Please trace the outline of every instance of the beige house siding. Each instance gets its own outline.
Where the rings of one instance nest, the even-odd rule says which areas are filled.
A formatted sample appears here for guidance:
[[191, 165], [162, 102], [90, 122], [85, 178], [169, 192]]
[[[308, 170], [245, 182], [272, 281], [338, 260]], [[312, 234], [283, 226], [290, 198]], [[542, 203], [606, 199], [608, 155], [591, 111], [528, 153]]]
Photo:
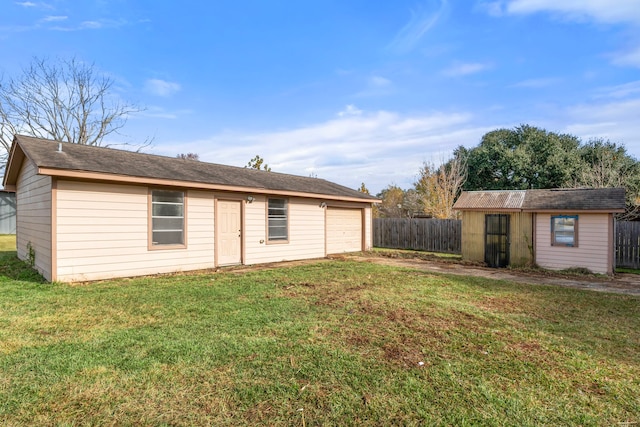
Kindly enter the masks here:
[[16, 234], [17, 255], [22, 260], [28, 261], [29, 255], [28, 247], [30, 243], [35, 255], [35, 267], [47, 280], [52, 281], [51, 238], [51, 199], [52, 177], [37, 175], [37, 169], [31, 161], [26, 159], [18, 175], [16, 198], [17, 205]]
[[324, 225], [325, 227], [324, 210], [320, 205], [322, 201], [314, 199], [288, 198], [288, 232], [289, 238], [287, 242], [267, 243], [267, 213], [266, 208], [267, 196], [255, 196], [254, 202], [245, 204], [245, 228], [244, 232], [245, 252], [244, 264], [253, 264], [325, 257]]
[[[532, 214], [520, 212], [505, 213], [510, 216], [509, 224], [510, 230], [509, 238], [510, 242], [509, 263], [514, 266], [520, 266], [528, 264], [532, 261], [533, 240], [532, 225]], [[485, 262], [485, 216], [488, 214], [496, 214], [501, 212], [489, 211], [462, 211], [462, 255], [463, 259], [477, 262]]]
[[551, 246], [551, 214], [538, 213], [536, 217], [536, 263], [543, 268], [554, 269], [563, 269], [577, 267], [586, 268], [595, 273], [607, 274], [612, 272], [611, 258], [612, 248], [612, 238], [609, 223], [611, 216], [607, 214], [588, 214], [566, 213], [566, 215], [578, 215], [578, 247]]
[[373, 225], [372, 220], [372, 210], [370, 204], [364, 208], [364, 250], [366, 251], [371, 250], [373, 245], [372, 242]]
[[148, 186], [140, 186], [59, 180], [57, 184], [57, 279], [61, 281], [81, 281], [202, 269], [214, 267], [214, 231], [213, 194], [203, 191], [186, 191], [187, 231], [187, 249], [148, 250]]

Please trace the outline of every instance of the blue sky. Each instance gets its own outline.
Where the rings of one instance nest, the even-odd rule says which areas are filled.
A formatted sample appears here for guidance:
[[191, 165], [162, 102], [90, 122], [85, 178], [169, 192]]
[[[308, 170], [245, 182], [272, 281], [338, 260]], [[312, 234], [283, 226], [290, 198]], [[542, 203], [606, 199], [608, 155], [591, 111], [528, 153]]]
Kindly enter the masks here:
[[640, 0], [425, 0], [421, 1], [309, 0], [164, 1], [160, 0], [70, 0], [18, 1], [0, 0], [0, 73], [13, 77], [34, 57], [78, 57], [115, 79], [115, 96], [146, 107], [146, 111], [130, 117], [121, 138], [133, 142], [155, 137], [150, 153], [174, 156], [178, 153], [197, 152], [204, 161], [242, 166], [259, 153], [275, 171], [323, 178], [355, 188], [363, 181], [374, 194], [390, 184], [410, 188], [423, 161], [440, 163], [458, 146], [476, 147], [484, 133], [497, 128], [529, 124], [587, 139], [600, 136], [625, 145], [630, 153], [640, 159]]

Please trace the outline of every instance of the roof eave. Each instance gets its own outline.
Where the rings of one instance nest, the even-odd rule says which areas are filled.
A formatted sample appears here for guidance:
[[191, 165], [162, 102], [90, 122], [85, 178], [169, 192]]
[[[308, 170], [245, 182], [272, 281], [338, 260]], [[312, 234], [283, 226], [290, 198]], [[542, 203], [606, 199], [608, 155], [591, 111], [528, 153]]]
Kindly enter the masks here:
[[156, 178], [144, 177], [97, 172], [39, 167], [38, 174], [78, 180], [113, 182], [129, 184], [151, 185], [220, 191], [278, 195], [342, 201], [362, 203], [376, 203], [380, 202], [377, 198], [365, 199], [354, 197], [323, 194], [318, 193], [302, 192], [283, 190], [273, 190], [262, 188], [237, 186], [197, 182], [172, 180], [160, 178]]
[[487, 212], [485, 211], [498, 212], [521, 212], [522, 210], [523, 209], [517, 208], [505, 208], [485, 207], [481, 207], [465, 208], [467, 207], [459, 208], [453, 207], [453, 210], [462, 211], [480, 211]]
[[540, 209], [523, 209], [524, 212], [539, 213], [623, 213], [627, 210], [623, 209], [570, 209], [566, 208], [560, 209], [554, 209], [542, 208]]
[[10, 150], [3, 180], [3, 186], [5, 189], [14, 191], [21, 166], [25, 158], [25, 154], [16, 137], [15, 136]]

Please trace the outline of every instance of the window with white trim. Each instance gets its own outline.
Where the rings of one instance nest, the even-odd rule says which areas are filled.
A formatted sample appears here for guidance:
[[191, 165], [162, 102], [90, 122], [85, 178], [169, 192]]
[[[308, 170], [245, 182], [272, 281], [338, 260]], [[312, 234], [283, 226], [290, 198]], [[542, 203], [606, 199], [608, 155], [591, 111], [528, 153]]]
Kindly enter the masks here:
[[184, 216], [184, 192], [179, 191], [157, 190], [152, 190], [151, 197], [152, 246], [173, 245], [185, 245], [184, 232], [185, 225]]
[[288, 241], [288, 204], [286, 199], [274, 198], [268, 198], [268, 241]]
[[552, 246], [563, 246], [576, 247], [578, 244], [578, 216], [576, 215], [571, 216], [565, 215], [551, 216], [551, 242]]

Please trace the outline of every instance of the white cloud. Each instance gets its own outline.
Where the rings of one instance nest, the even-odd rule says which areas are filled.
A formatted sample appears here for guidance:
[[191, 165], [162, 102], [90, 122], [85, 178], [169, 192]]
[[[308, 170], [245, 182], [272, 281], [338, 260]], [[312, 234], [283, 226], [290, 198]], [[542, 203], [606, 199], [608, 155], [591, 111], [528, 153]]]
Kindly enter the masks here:
[[[410, 20], [397, 34], [393, 40], [388, 46], [389, 51], [400, 53], [407, 53], [414, 49], [423, 37], [438, 21], [446, 11], [448, 4], [448, 0], [432, 0], [420, 6], [415, 10], [411, 10], [411, 16]], [[425, 10], [425, 7], [437, 4], [435, 10], [429, 9]]]
[[480, 2], [477, 6], [480, 10], [484, 10], [488, 15], [498, 17], [504, 15], [503, 4], [499, 1], [489, 1], [487, 2]]
[[14, 4], [24, 7], [36, 7], [37, 5], [37, 4], [32, 2], [26, 1], [24, 2], [17, 2]]
[[460, 63], [452, 66], [442, 71], [443, 75], [450, 77], [456, 77], [469, 75], [478, 73], [486, 70], [492, 67], [490, 64], [476, 63]]
[[411, 186], [423, 161], [448, 157], [454, 148], [462, 144], [475, 146], [482, 135], [493, 128], [474, 127], [471, 114], [460, 112], [447, 113], [439, 112], [409, 115], [386, 111], [368, 112], [360, 110], [353, 106], [349, 106], [335, 118], [322, 122], [285, 130], [252, 133], [226, 132], [204, 140], [178, 143], [161, 147], [163, 152], [170, 155], [187, 150], [199, 152], [201, 160], [243, 166], [251, 157], [260, 154], [275, 171], [307, 176], [313, 173], [320, 177], [354, 188], [364, 182], [373, 192], [377, 192], [392, 182], [407, 189]]
[[[567, 19], [580, 21], [591, 20], [603, 23], [620, 23], [624, 22], [636, 24], [640, 24], [640, 6], [637, 1], [633, 0], [512, 0], [502, 2], [501, 10], [510, 14], [526, 14], [546, 12], [555, 14]], [[493, 5], [494, 11], [497, 6]]]
[[57, 22], [66, 20], [69, 18], [66, 16], [47, 16], [40, 21], [42, 22]]
[[560, 80], [557, 78], [536, 78], [534, 79], [530, 79], [518, 82], [510, 86], [512, 87], [529, 88], [539, 88], [548, 87], [557, 84]]
[[142, 117], [156, 118], [167, 119], [177, 119], [182, 117], [193, 113], [193, 111], [188, 109], [174, 110], [168, 110], [162, 107], [158, 106], [148, 106], [145, 110], [138, 113], [131, 118]]
[[612, 55], [614, 64], [624, 66], [630, 66], [640, 68], [640, 47], [637, 47], [625, 52], [617, 52]]
[[631, 99], [609, 102], [610, 103], [595, 102], [591, 104], [583, 104], [574, 106], [568, 109], [567, 125], [565, 131], [587, 140], [591, 138], [602, 138], [609, 139], [614, 142], [622, 143], [626, 146], [628, 151], [636, 156], [640, 155], [640, 123], [637, 112], [640, 111], [640, 98]]
[[181, 88], [180, 84], [159, 79], [148, 79], [145, 84], [145, 90], [150, 93], [157, 96], [167, 97], [172, 95], [178, 92]]
[[345, 109], [339, 112], [338, 115], [339, 117], [352, 116], [357, 116], [362, 114], [362, 110], [358, 109], [355, 105], [351, 104], [346, 106], [345, 105]]
[[633, 95], [640, 96], [640, 80], [637, 80], [623, 84], [614, 86], [600, 88], [596, 92], [595, 99], [605, 98], [626, 98]]
[[370, 85], [376, 87], [384, 87], [388, 86], [392, 83], [389, 79], [379, 76], [372, 76], [369, 81]]

